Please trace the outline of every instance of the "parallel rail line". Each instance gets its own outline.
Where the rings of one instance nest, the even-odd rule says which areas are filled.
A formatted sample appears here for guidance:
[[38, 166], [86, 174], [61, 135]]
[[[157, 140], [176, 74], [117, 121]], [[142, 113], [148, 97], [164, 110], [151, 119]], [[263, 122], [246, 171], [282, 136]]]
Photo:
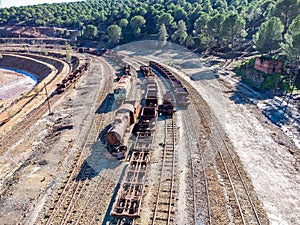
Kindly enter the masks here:
[[[203, 154], [199, 147], [199, 142], [198, 137], [192, 137], [192, 134], [196, 134], [198, 133], [194, 123], [192, 123], [192, 118], [193, 118], [192, 114], [189, 110], [183, 113], [183, 118], [186, 125], [185, 129], [188, 131], [186, 133], [189, 140], [189, 144], [194, 142], [193, 147], [189, 147], [190, 153], [190, 159], [192, 179], [193, 203], [193, 221], [195, 225], [200, 223], [198, 221], [205, 221], [205, 224], [210, 225], [212, 224], [211, 211], [211, 207], [209, 189], [209, 185], [207, 179], [206, 169], [204, 163]], [[198, 165], [195, 162], [196, 159], [192, 155], [199, 155], [199, 159], [200, 163]], [[188, 107], [193, 107], [193, 104]], [[206, 205], [203, 205], [205, 201]]]
[[[41, 103], [38, 107], [33, 110], [26, 116], [21, 123], [17, 125], [11, 130], [3, 137], [0, 140], [1, 151], [0, 152], [1, 155], [5, 153], [11, 146], [16, 143], [16, 140], [18, 140], [35, 124], [37, 120], [43, 116], [48, 110], [48, 102], [51, 106], [52, 105], [61, 98], [61, 94], [57, 94], [55, 90], [52, 94]], [[72, 84], [63, 91], [66, 92], [72, 88]]]
[[174, 116], [171, 118], [166, 118], [165, 125], [165, 140], [161, 166], [159, 182], [156, 196], [155, 205], [152, 218], [152, 225], [157, 224], [173, 224], [174, 220], [175, 206], [175, 195], [174, 197], [175, 189], [175, 178], [176, 174], [175, 170], [176, 158], [175, 146], [176, 140], [176, 132], [175, 134], [176, 126], [176, 117]]
[[[108, 121], [107, 122], [109, 116], [101, 114], [96, 114], [92, 121], [92, 125], [89, 131], [81, 151], [77, 155], [67, 179], [65, 182], [62, 192], [58, 193], [59, 197], [54, 202], [54, 207], [50, 207], [50, 215], [44, 216], [47, 220], [46, 224], [68, 224], [71, 220], [77, 224], [81, 224], [81, 220], [85, 218], [83, 215], [88, 213], [87, 211], [91, 212], [88, 217], [92, 216], [95, 220], [96, 215], [94, 213], [100, 210], [90, 211], [87, 206], [93, 199], [91, 196], [95, 197], [100, 200], [104, 199], [109, 189], [106, 188], [109, 186], [113, 186], [112, 181], [104, 176], [98, 175], [93, 184], [89, 178], [95, 175], [93, 169], [89, 168], [88, 162], [84, 161], [92, 145], [97, 141], [100, 130], [104, 128]], [[99, 90], [100, 94], [98, 97], [97, 106], [103, 101], [110, 90], [110, 86], [106, 85], [105, 86], [104, 90]], [[103, 192], [99, 196], [100, 189], [96, 188], [105, 183], [108, 185], [102, 188]], [[103, 138], [104, 133], [103, 131], [99, 139]], [[100, 201], [96, 206], [102, 205]], [[106, 104], [110, 104], [107, 101]], [[92, 160], [98, 160], [97, 158]]]
[[[202, 107], [198, 104], [194, 104], [198, 113], [201, 116], [210, 123], [209, 125], [213, 135], [210, 141], [214, 144], [217, 149], [227, 177], [229, 181], [230, 185], [238, 210], [241, 222], [241, 223], [245, 225], [250, 224], [255, 224], [262, 225], [258, 213], [251, 197], [247, 186], [245, 182], [241, 172], [237, 165], [236, 160], [233, 156], [230, 149], [227, 144], [222, 133], [220, 132], [220, 128], [216, 121], [217, 120], [210, 112], [206, 111], [205, 107]], [[194, 102], [198, 101], [196, 97], [198, 94], [191, 86], [187, 84], [187, 88], [188, 87], [191, 94], [190, 97], [193, 98]], [[238, 221], [237, 217], [234, 219]]]
[[[85, 179], [84, 181], [75, 181], [76, 177], [89, 177], [93, 171], [88, 171], [88, 164], [83, 160], [87, 157], [84, 153], [88, 151], [93, 143], [96, 141], [98, 132], [103, 127], [104, 123], [104, 118], [98, 118], [94, 117], [92, 124], [92, 127], [89, 132], [86, 140], [84, 144], [83, 149], [77, 156], [77, 161], [73, 164], [75, 164], [67, 181], [62, 192], [59, 194], [60, 196], [56, 201], [56, 203], [48, 219], [46, 224], [51, 224], [55, 221], [61, 220], [60, 224], [65, 224], [64, 221], [68, 218], [72, 208], [73, 209], [79, 198], [82, 193], [83, 187], [85, 187], [89, 181], [89, 179]], [[85, 174], [83, 171], [87, 171], [90, 173]], [[83, 166], [81, 166], [83, 162]], [[99, 123], [99, 125], [96, 124]]]

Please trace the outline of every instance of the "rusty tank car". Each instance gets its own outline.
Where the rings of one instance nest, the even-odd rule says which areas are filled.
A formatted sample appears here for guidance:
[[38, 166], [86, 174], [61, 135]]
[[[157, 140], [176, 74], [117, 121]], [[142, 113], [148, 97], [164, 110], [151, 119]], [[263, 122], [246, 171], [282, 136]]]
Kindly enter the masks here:
[[128, 150], [127, 149], [127, 142], [124, 138], [125, 135], [127, 131], [131, 131], [131, 130], [133, 126], [136, 122], [137, 116], [139, 113], [139, 105], [135, 104], [135, 102], [128, 102], [123, 104], [117, 109], [115, 113], [115, 117], [110, 129], [108, 131], [106, 135], [106, 140], [108, 144], [109, 144], [111, 148], [110, 149], [111, 153], [123, 153]]

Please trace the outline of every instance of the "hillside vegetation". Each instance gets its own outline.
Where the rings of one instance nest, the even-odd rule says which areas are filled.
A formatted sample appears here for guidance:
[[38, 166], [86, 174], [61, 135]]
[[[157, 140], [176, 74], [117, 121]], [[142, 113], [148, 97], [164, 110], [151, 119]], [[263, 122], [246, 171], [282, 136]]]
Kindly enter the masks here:
[[249, 43], [254, 42], [254, 48], [263, 54], [268, 54], [272, 56], [272, 51], [280, 49], [293, 60], [299, 60], [300, 38], [300, 0], [196, 0], [98, 0], [86, 0], [88, 1], [54, 4], [47, 4], [32, 6], [4, 8], [0, 10], [0, 25], [44, 26], [66, 28], [80, 31], [80, 40], [97, 40], [107, 42], [112, 45], [148, 38], [172, 41], [194, 50], [224, 51], [228, 52], [249, 49], [253, 46]]

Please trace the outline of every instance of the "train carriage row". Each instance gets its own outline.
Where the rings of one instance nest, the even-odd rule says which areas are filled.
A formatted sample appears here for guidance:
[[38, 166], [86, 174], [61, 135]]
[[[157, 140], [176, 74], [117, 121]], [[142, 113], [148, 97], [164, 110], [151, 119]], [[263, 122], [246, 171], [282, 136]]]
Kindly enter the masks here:
[[[177, 94], [176, 101], [172, 92], [164, 93], [162, 106], [159, 106], [158, 95], [158, 87], [154, 79], [155, 75], [151, 68], [152, 67], [143, 66], [140, 68], [146, 79], [147, 84], [146, 85], [145, 97], [143, 102], [143, 106], [140, 111], [139, 120], [137, 121], [137, 113], [136, 106], [122, 105], [120, 107], [116, 112], [115, 119], [111, 129], [107, 133], [106, 138], [108, 143], [111, 144], [123, 146], [127, 144], [123, 141], [122, 137], [135, 120], [137, 124], [136, 138], [132, 148], [131, 156], [121, 184], [111, 211], [111, 216], [123, 219], [134, 219], [139, 217], [141, 207], [140, 207], [145, 186], [146, 176], [150, 159], [150, 155], [153, 148], [153, 142], [156, 129], [159, 107], [162, 107], [162, 113], [166, 115], [172, 115], [175, 111], [175, 101], [181, 105], [188, 105], [188, 93], [180, 81], [175, 78], [167, 69], [159, 65], [150, 62], [150, 65], [168, 79], [172, 86], [176, 96]], [[111, 153], [120, 159], [125, 157], [125, 152], [120, 152]]]
[[188, 91], [184, 86], [181, 81], [180, 81], [166, 68], [160, 64], [156, 62], [152, 61], [150, 61], [150, 66], [152, 67], [159, 72], [162, 76], [166, 78], [171, 85], [173, 89], [175, 95], [176, 103], [180, 106], [186, 106], [189, 104], [189, 100], [188, 95], [189, 95]]

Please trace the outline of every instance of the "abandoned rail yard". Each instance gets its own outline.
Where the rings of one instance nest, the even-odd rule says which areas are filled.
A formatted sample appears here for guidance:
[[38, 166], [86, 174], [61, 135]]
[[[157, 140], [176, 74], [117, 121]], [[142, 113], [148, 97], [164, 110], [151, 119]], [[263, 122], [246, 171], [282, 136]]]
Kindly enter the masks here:
[[[292, 201], [289, 193], [284, 194], [289, 185], [285, 184], [275, 189], [276, 180], [292, 178], [293, 175], [281, 178], [277, 173], [287, 173], [282, 167], [296, 175], [299, 170], [299, 150], [291, 139], [277, 126], [271, 123], [252, 102], [256, 92], [248, 90], [250, 97], [235, 89], [236, 81], [223, 67], [226, 62], [211, 63], [216, 59], [203, 59], [177, 46], [160, 42], [143, 41], [110, 49], [97, 50], [88, 48], [77, 48], [67, 49], [60, 45], [47, 45], [47, 54], [40, 50], [40, 46], [32, 45], [25, 49], [21, 44], [1, 45], [0, 71], [3, 75], [2, 86], [11, 85], [5, 74], [11, 73], [20, 79], [30, 75], [38, 82], [19, 94], [12, 96], [10, 92], [1, 92], [0, 125], [0, 165], [0, 224], [195, 224], [224, 225], [230, 224], [297, 224], [297, 207], [298, 196]], [[268, 146], [273, 146], [286, 162], [275, 157]], [[274, 210], [275, 205], [286, 204], [283, 210]], [[237, 99], [242, 99], [245, 104], [236, 104]], [[235, 117], [240, 112], [244, 122]], [[299, 179], [294, 181], [296, 190]], [[26, 87], [28, 81], [20, 82]], [[266, 193], [270, 187], [272, 194]]]

